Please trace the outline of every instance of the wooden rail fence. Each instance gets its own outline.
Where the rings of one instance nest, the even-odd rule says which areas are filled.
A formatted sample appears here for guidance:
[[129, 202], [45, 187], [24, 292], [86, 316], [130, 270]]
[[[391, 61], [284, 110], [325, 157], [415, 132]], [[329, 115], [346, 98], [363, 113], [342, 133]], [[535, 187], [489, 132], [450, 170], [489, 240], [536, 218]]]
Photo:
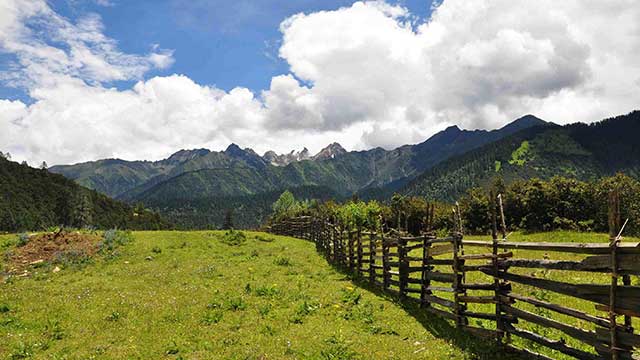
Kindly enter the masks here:
[[[437, 237], [433, 234], [410, 236], [360, 231], [348, 231], [323, 219], [312, 217], [300, 217], [274, 223], [270, 228], [271, 233], [311, 240], [328, 261], [398, 297], [402, 301], [415, 301], [425, 311], [454, 321], [457, 328], [495, 340], [500, 346], [541, 359], [551, 358], [532, 351], [530, 346], [515, 346], [510, 339], [515, 336], [536, 344], [579, 359], [635, 359], [640, 345], [640, 335], [633, 327], [632, 318], [640, 316], [640, 286], [632, 286], [631, 277], [640, 275], [640, 245], [636, 243], [622, 243], [619, 236], [612, 235], [611, 243], [514, 242], [508, 240], [502, 225], [500, 240], [494, 224], [493, 241], [464, 240], [461, 228], [446, 237]], [[564, 282], [585, 274], [599, 274], [602, 283], [578, 283]], [[591, 314], [575, 308], [580, 302], [596, 306]], [[562, 294], [561, 303], [551, 303], [548, 293]], [[551, 270], [555, 274], [561, 271], [569, 275], [551, 279], [546, 276]], [[520, 252], [541, 254], [534, 258], [517, 258]], [[487, 321], [491, 326], [475, 326], [477, 319]], [[551, 253], [559, 259], [549, 259]], [[525, 329], [522, 323], [533, 325]], [[607, 315], [594, 315], [598, 311]]]

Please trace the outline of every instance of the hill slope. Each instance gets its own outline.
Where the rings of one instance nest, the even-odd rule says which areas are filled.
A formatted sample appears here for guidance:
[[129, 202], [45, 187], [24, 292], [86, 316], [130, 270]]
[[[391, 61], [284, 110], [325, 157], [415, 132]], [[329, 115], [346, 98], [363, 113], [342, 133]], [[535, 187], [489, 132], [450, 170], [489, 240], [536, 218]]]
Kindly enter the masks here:
[[166, 228], [168, 224], [157, 215], [140, 209], [134, 210], [131, 206], [111, 199], [106, 196], [85, 188], [58, 174], [52, 174], [45, 170], [36, 169], [0, 158], [0, 231], [42, 230], [48, 227], [61, 225], [70, 226], [95, 226], [99, 228], [111, 228], [115, 227], [137, 229], [153, 229]]
[[[118, 249], [119, 255], [112, 260], [97, 258], [93, 263], [64, 266], [57, 274], [52, 272], [53, 266], [42, 264], [31, 270], [34, 276], [0, 283], [0, 358], [14, 358], [129, 359], [133, 358], [238, 359], [452, 359], [488, 358], [507, 359], [505, 355], [494, 356], [491, 341], [482, 341], [459, 332], [450, 324], [411, 305], [402, 306], [369, 290], [361, 289], [317, 254], [313, 242], [249, 232], [244, 245], [230, 246], [222, 242], [223, 234], [219, 232], [134, 232], [134, 241]], [[15, 249], [10, 243], [16, 236], [0, 236], [0, 265], [4, 260], [3, 252]]]
[[467, 188], [487, 185], [494, 176], [501, 176], [506, 182], [535, 177], [546, 179], [557, 175], [588, 180], [620, 172], [635, 177], [640, 177], [640, 144], [637, 140], [637, 134], [640, 134], [640, 112], [636, 111], [627, 115], [616, 117], [592, 124], [573, 124], [562, 127], [558, 126], [537, 127], [523, 130], [513, 135], [444, 162], [427, 171], [402, 189], [402, 194], [421, 195], [431, 198], [448, 201], [456, 200]]

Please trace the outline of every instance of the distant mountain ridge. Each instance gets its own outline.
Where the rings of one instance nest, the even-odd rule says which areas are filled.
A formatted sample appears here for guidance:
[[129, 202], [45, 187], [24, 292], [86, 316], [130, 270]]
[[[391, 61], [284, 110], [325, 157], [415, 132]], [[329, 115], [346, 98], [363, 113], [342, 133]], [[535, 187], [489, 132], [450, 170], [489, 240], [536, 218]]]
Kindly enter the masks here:
[[[338, 143], [330, 144], [312, 157], [306, 148], [299, 152], [279, 155], [270, 151], [261, 156], [249, 148], [242, 149], [234, 143], [221, 152], [210, 151], [206, 149], [180, 150], [166, 159], [158, 161], [127, 161], [115, 159], [108, 159], [72, 165], [52, 166], [49, 171], [61, 174], [83, 185], [113, 197], [130, 201], [143, 200], [155, 186], [170, 187], [172, 179], [182, 184], [180, 188], [186, 191], [181, 175], [194, 172], [190, 176], [202, 179], [202, 170], [209, 170], [206, 175], [213, 177], [204, 182], [189, 180], [197, 189], [187, 190], [193, 194], [201, 194], [205, 188], [207, 196], [236, 196], [275, 190], [280, 187], [314, 185], [333, 187], [336, 192], [346, 194], [372, 187], [384, 186], [390, 183], [403, 184], [440, 161], [511, 134], [523, 128], [547, 124], [541, 120], [529, 114], [500, 129], [490, 131], [480, 130], [469, 131], [453, 126], [433, 136], [421, 144], [404, 146], [389, 151], [379, 148], [363, 151], [348, 152]], [[225, 178], [232, 182], [235, 176], [255, 176], [263, 181], [263, 187], [234, 186], [224, 183]]]
[[640, 144], [637, 140], [637, 136], [640, 132], [640, 111], [635, 111], [628, 114], [590, 124], [577, 123], [564, 126], [556, 126], [534, 127], [521, 130], [513, 135], [488, 144], [475, 150], [449, 159], [429, 169], [399, 189], [379, 188], [377, 198], [383, 198], [396, 191], [409, 195], [418, 195], [445, 201], [454, 201], [469, 188], [488, 186], [494, 177], [499, 176], [507, 183], [535, 177], [543, 179], [548, 179], [554, 176], [562, 176], [584, 180], [593, 180], [620, 172], [633, 177], [640, 178]]
[[[313, 156], [306, 150], [279, 155], [273, 152], [268, 152], [261, 156], [251, 149], [232, 144], [223, 151], [210, 151], [205, 149], [181, 150], [166, 159], [158, 161], [129, 161], [109, 159], [73, 165], [51, 167], [50, 171], [62, 174], [81, 184], [121, 200], [148, 204], [166, 214], [179, 214], [181, 204], [196, 203], [202, 199], [215, 199], [219, 204], [235, 204], [240, 198], [247, 202], [249, 197], [267, 193], [273, 194], [288, 189], [306, 189], [303, 193], [318, 194], [308, 189], [330, 189], [335, 197], [347, 197], [355, 193], [402, 188], [426, 170], [443, 161], [503, 138], [507, 137], [520, 130], [537, 126], [549, 126], [547, 122], [530, 115], [516, 120], [502, 128], [494, 130], [462, 130], [456, 126], [449, 127], [419, 144], [402, 146], [391, 151], [379, 148], [363, 151], [346, 151], [339, 143], [332, 143]], [[201, 211], [213, 211], [209, 205]], [[220, 205], [218, 212], [225, 211]], [[219, 213], [212, 218], [220, 218]], [[181, 217], [181, 222], [189, 222]], [[221, 199], [237, 199], [227, 201]]]

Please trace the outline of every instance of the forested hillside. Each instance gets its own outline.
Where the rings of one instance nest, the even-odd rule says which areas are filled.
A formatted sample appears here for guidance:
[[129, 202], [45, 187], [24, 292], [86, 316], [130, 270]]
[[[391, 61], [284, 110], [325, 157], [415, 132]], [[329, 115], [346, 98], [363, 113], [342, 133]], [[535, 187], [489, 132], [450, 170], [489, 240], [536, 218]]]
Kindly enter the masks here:
[[51, 173], [44, 169], [36, 169], [0, 157], [0, 231], [42, 230], [52, 226], [93, 227], [101, 228], [154, 229], [168, 228], [168, 223], [157, 214], [140, 207], [135, 208], [122, 202], [115, 201], [100, 193], [83, 187], [60, 175]]
[[[251, 195], [219, 197], [206, 197], [187, 200], [180, 199], [168, 200], [157, 199], [149, 200], [146, 204], [160, 212], [165, 217], [169, 219], [178, 229], [216, 229], [224, 226], [226, 218], [230, 219], [230, 225], [235, 228], [256, 228], [263, 224], [272, 214], [272, 205], [283, 192], [278, 190]], [[311, 186], [289, 188], [296, 198], [303, 199], [308, 202], [333, 200], [339, 201], [344, 199], [327, 187]]]
[[[425, 172], [401, 190], [402, 194], [419, 195], [446, 201], [453, 201], [463, 194], [467, 189], [475, 187], [486, 187], [494, 177], [500, 176], [507, 184], [519, 179], [539, 178], [548, 179], [554, 176], [562, 176], [584, 180], [591, 180], [621, 172], [633, 177], [640, 175], [640, 145], [636, 137], [640, 132], [640, 112], [636, 111], [626, 115], [608, 119], [591, 125], [575, 124], [559, 127], [539, 127], [527, 129], [476, 150], [446, 161]], [[384, 188], [379, 190], [378, 197], [385, 197], [388, 193]]]

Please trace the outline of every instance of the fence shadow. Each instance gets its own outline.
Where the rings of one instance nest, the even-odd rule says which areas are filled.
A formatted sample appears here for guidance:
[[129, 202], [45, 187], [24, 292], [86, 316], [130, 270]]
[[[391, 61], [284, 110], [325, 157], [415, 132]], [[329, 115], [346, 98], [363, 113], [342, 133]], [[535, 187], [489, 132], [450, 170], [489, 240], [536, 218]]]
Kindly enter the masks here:
[[[445, 340], [452, 346], [469, 355], [471, 359], [492, 360], [490, 359], [501, 360], [532, 359], [533, 357], [520, 355], [508, 352], [496, 345], [496, 343], [483, 338], [478, 337], [457, 328], [445, 319], [427, 312], [417, 303], [409, 301], [402, 301], [396, 296], [375, 285], [371, 284], [367, 279], [349, 272], [349, 270], [340, 265], [329, 262], [328, 263], [333, 269], [343, 275], [345, 280], [348, 280], [360, 288], [370, 292], [395, 304], [404, 310], [406, 314], [412, 317], [420, 323], [424, 329], [437, 338]], [[319, 255], [323, 256], [324, 252], [318, 251]]]

